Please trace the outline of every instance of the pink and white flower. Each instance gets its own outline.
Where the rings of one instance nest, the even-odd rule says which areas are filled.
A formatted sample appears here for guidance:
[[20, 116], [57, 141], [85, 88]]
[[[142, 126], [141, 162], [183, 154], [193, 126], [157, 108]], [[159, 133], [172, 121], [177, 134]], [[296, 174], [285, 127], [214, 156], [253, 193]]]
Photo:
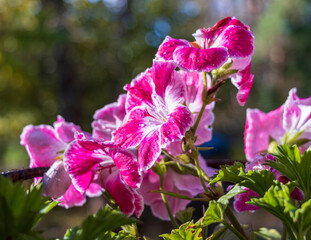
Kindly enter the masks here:
[[[244, 141], [245, 145], [245, 153], [247, 160], [252, 161], [259, 153], [268, 151], [269, 145], [271, 140], [275, 140], [277, 144], [291, 143], [300, 139], [304, 139], [308, 142], [299, 147], [303, 152], [307, 147], [311, 145], [310, 141], [311, 139], [311, 97], [304, 99], [298, 97], [295, 88], [290, 90], [289, 95], [285, 103], [279, 108], [268, 113], [265, 113], [257, 109], [248, 109], [247, 112], [246, 123], [244, 135], [245, 135]], [[286, 134], [286, 139], [283, 138]]]
[[[82, 132], [81, 128], [75, 124], [66, 122], [61, 116], [57, 116], [57, 120], [54, 124], [54, 128], [48, 125], [41, 125], [37, 126], [29, 125], [24, 128], [21, 137], [21, 144], [24, 145], [30, 157], [30, 167], [50, 167], [50, 168], [43, 178], [43, 192], [44, 194], [60, 201], [59, 205], [68, 208], [74, 206], [80, 206], [84, 204], [86, 200], [86, 196], [93, 197], [101, 194], [101, 186], [92, 183], [85, 193], [81, 194], [72, 184], [68, 173], [65, 171], [62, 160], [62, 153], [66, 148], [70, 142], [74, 140], [74, 134], [77, 132]], [[91, 136], [87, 133], [84, 133], [88, 136]]]
[[184, 82], [179, 78], [174, 77], [175, 64], [170, 62], [157, 61], [155, 60], [152, 68], [139, 75], [133, 80], [131, 84], [126, 85], [125, 88], [128, 92], [126, 106], [127, 115], [123, 124], [115, 131], [113, 139], [114, 142], [124, 148], [139, 146], [138, 158], [140, 170], [146, 170], [152, 167], [152, 166], [161, 153], [161, 148], [163, 148], [169, 143], [181, 139], [192, 124], [192, 115], [188, 108], [184, 106], [186, 90]]
[[188, 71], [203, 71], [208, 72], [221, 67], [227, 62], [234, 62], [230, 68], [232, 69], [238, 70], [238, 73], [232, 75], [231, 81], [238, 90], [237, 99], [240, 105], [244, 105], [248, 97], [253, 81], [253, 76], [250, 72], [251, 58], [254, 52], [254, 37], [249, 27], [235, 18], [228, 17], [221, 20], [212, 27], [207, 29], [198, 29], [193, 35], [196, 40], [195, 42], [190, 42], [180, 39], [174, 39], [168, 36], [160, 46], [156, 56], [167, 61], [174, 61], [179, 67]]
[[142, 176], [138, 170], [138, 165], [136, 157], [131, 151], [123, 149], [112, 143], [98, 141], [94, 139], [86, 139], [83, 134], [80, 134], [69, 146], [65, 151], [64, 158], [65, 169], [69, 174], [75, 187], [83, 194], [89, 187], [92, 182], [96, 182], [106, 190], [116, 202], [124, 213], [128, 215], [135, 213], [138, 218], [143, 210], [143, 198], [134, 190], [139, 187], [142, 180]]

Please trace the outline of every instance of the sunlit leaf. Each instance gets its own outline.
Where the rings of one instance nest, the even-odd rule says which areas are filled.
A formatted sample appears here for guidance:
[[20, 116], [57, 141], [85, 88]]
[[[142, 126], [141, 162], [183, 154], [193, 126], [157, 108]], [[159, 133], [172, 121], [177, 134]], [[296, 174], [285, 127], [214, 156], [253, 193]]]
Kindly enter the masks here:
[[163, 234], [159, 236], [165, 240], [202, 240], [201, 233], [202, 229], [196, 225], [191, 221], [180, 226], [179, 229], [176, 229], [172, 230], [170, 234]]

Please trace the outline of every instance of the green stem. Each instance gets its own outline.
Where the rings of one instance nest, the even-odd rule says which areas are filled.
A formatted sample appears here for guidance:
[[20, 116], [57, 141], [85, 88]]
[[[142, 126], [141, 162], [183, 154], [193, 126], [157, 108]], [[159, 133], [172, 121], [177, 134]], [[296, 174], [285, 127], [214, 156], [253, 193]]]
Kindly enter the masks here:
[[224, 220], [221, 222], [230, 230], [240, 239], [242, 240], [246, 240], [247, 238], [233, 227], [226, 221]]
[[283, 231], [281, 240], [287, 240], [287, 235], [288, 237], [287, 232], [287, 231], [283, 223]]
[[206, 74], [208, 73], [204, 72], [203, 71], [204, 86], [202, 94], [202, 106], [198, 116], [196, 120], [195, 124], [193, 128], [193, 135], [195, 136], [196, 131], [198, 127], [200, 120], [204, 112], [205, 108], [207, 104], [205, 100], [206, 99], [207, 91], [207, 78]]
[[200, 166], [198, 156], [198, 154], [197, 154], [194, 160], [195, 160], [195, 164], [197, 171], [201, 184], [203, 187], [206, 193], [210, 192], [205, 183], [205, 182], [202, 171], [203, 171], [201, 167]]
[[227, 217], [236, 230], [242, 234], [245, 239], [248, 239], [244, 231], [244, 230], [240, 224], [231, 210], [228, 206], [227, 206], [225, 210], [225, 213]]
[[[161, 196], [163, 201], [165, 205], [170, 218], [172, 223], [175, 228], [179, 228], [179, 226], [175, 220], [173, 216], [172, 212], [169, 205], [165, 194], [161, 193]], [[160, 175], [160, 190], [164, 191], [164, 186], [163, 175]]]
[[225, 232], [228, 228], [226, 226], [224, 227], [223, 227], [217, 231], [212, 234], [209, 239], [212, 240], [218, 240]]

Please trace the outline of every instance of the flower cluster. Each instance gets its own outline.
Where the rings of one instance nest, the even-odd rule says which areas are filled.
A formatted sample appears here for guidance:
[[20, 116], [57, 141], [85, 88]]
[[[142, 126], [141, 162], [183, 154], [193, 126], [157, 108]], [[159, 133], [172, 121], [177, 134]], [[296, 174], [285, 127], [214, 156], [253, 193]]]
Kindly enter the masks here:
[[[144, 203], [150, 206], [155, 216], [164, 219], [170, 219], [160, 194], [150, 191], [161, 189], [168, 192], [173, 192], [191, 198], [204, 192], [203, 171], [206, 178], [214, 174], [214, 170], [208, 167], [199, 154], [197, 146], [212, 139], [213, 110], [215, 103], [215, 95], [222, 83], [229, 78], [238, 90], [237, 99], [240, 105], [244, 105], [248, 97], [253, 81], [253, 76], [250, 71], [252, 57], [254, 50], [254, 38], [249, 27], [235, 18], [227, 17], [212, 27], [199, 29], [193, 34], [195, 42], [167, 37], [159, 47], [152, 66], [140, 74], [124, 87], [126, 94], [120, 95], [118, 101], [107, 105], [96, 111], [92, 125], [93, 134], [84, 132], [77, 126], [59, 117], [53, 127], [45, 125], [25, 127], [21, 137], [21, 144], [25, 146], [31, 159], [30, 167], [46, 166], [51, 168], [43, 177], [44, 194], [58, 200], [65, 207], [75, 206], [83, 204], [86, 196], [96, 196], [106, 191], [123, 212], [128, 215], [135, 214], [138, 218], [143, 211]], [[166, 202], [174, 215], [188, 204], [189, 200], [175, 198], [168, 195]], [[185, 169], [195, 165], [201, 170], [197, 174], [190, 175]], [[159, 172], [154, 169], [155, 164], [162, 165], [165, 170]]]

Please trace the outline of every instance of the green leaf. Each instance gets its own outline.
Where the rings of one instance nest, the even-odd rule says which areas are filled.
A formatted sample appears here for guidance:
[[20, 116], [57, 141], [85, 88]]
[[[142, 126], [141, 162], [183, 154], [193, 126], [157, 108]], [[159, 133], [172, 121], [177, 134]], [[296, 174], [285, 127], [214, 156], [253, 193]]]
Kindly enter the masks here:
[[72, 229], [68, 229], [65, 234], [63, 240], [73, 240], [78, 239], [78, 236], [81, 235], [81, 229], [79, 227], [75, 227]]
[[176, 213], [176, 218], [183, 223], [190, 221], [192, 218], [193, 213], [195, 210], [195, 208], [191, 207], [186, 208], [185, 210], [181, 210]]
[[277, 240], [281, 239], [281, 235], [278, 231], [274, 229], [260, 228], [259, 230], [255, 232], [256, 235], [262, 237], [263, 239], [270, 240]]
[[214, 184], [220, 181], [226, 181], [234, 183], [239, 185], [244, 186], [256, 192], [262, 197], [268, 189], [273, 185], [273, 181], [275, 180], [274, 176], [272, 172], [268, 170], [254, 171], [250, 171], [246, 172], [244, 167], [241, 163], [237, 162], [232, 166], [225, 166], [220, 170], [218, 175], [209, 183]]
[[276, 161], [269, 162], [270, 166], [287, 176], [291, 181], [295, 181], [297, 185], [305, 194], [306, 199], [309, 199], [311, 196], [311, 148], [305, 151], [304, 155], [302, 156], [297, 146], [290, 147], [286, 145], [278, 146], [276, 153], [273, 155], [276, 157]]
[[0, 236], [5, 239], [10, 239], [21, 238], [25, 239], [29, 237], [39, 239], [39, 233], [32, 230], [41, 218], [47, 213], [47, 209], [52, 209], [55, 205], [54, 203], [50, 206], [51, 201], [48, 201], [48, 197], [42, 197], [42, 189], [39, 185], [26, 192], [23, 186], [21, 186], [21, 183], [12, 183], [11, 180], [0, 176]]
[[159, 236], [165, 240], [202, 240], [201, 233], [202, 229], [196, 225], [191, 221], [180, 226], [179, 229], [176, 229], [172, 230], [170, 234], [163, 234]]
[[226, 165], [225, 166], [221, 166], [221, 169], [218, 174], [210, 183], [211, 184], [215, 184], [218, 182], [222, 181], [226, 181], [236, 183], [241, 181], [240, 177], [238, 176], [241, 170], [244, 171], [245, 168], [244, 167], [240, 162], [235, 162], [234, 165], [230, 166]]
[[250, 204], [263, 208], [280, 219], [283, 223], [287, 230], [289, 234], [293, 234], [293, 232], [298, 233], [299, 231], [299, 225], [295, 219], [295, 215], [297, 210], [296, 206], [293, 203], [290, 196], [291, 191], [288, 186], [276, 181], [275, 180], [275, 185], [270, 188], [262, 198], [251, 198]]
[[198, 224], [202, 227], [208, 226], [209, 225], [213, 223], [220, 222], [223, 220], [223, 214], [226, 206], [225, 206], [222, 204], [213, 200], [209, 202], [209, 206], [204, 215], [197, 223]]
[[249, 171], [245, 173], [241, 171], [239, 175], [242, 180], [239, 184], [240, 185], [248, 188], [259, 194], [260, 196], [264, 196], [265, 193], [274, 183], [275, 178], [273, 173], [269, 170], [262, 170], [260, 171]]
[[242, 189], [241, 186], [237, 185], [235, 185], [231, 190], [224, 195], [220, 197], [217, 201], [218, 202], [224, 205], [227, 205], [228, 204], [230, 199], [235, 196], [243, 192], [244, 192], [246, 191]]
[[306, 202], [302, 204], [301, 208], [296, 211], [295, 214], [294, 221], [300, 223], [299, 226], [300, 231], [303, 233], [304, 233], [310, 229], [311, 227], [311, 199]]
[[108, 205], [104, 209], [100, 209], [96, 214], [88, 216], [83, 222], [81, 226], [67, 231], [64, 237], [64, 240], [86, 240], [105, 239], [104, 236], [108, 239], [108, 235], [111, 239], [128, 239], [124, 237], [131, 235], [123, 233], [118, 237], [118, 235], [114, 235], [111, 231], [119, 228], [124, 225], [127, 225], [139, 222], [137, 219], [131, 218], [128, 217], [119, 211], [113, 210], [109, 210]]

